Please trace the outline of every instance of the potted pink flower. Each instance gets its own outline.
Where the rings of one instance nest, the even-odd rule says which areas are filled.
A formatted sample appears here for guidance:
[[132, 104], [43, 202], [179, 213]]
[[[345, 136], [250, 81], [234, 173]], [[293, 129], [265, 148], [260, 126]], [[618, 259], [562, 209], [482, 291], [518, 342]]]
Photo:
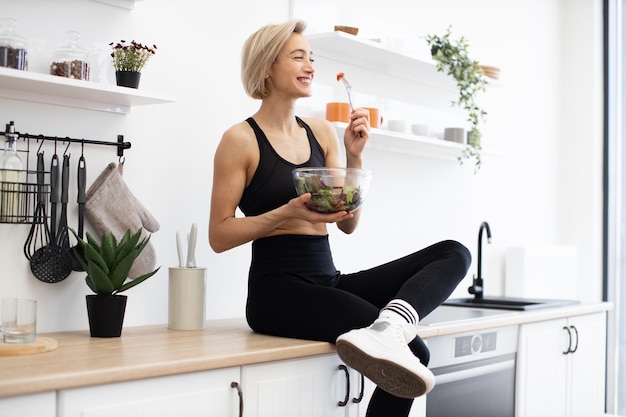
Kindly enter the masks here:
[[128, 44], [124, 39], [119, 42], [113, 42], [109, 44], [112, 49], [111, 55], [113, 64], [116, 71], [116, 77], [117, 85], [134, 88], [138, 88], [141, 71], [151, 57], [156, 54], [157, 45], [153, 45], [149, 47], [133, 40]]

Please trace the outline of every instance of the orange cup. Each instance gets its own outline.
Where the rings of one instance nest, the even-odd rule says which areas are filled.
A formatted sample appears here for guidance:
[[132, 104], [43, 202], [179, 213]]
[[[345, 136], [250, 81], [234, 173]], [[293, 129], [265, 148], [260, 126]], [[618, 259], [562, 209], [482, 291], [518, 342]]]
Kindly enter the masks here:
[[342, 122], [349, 123], [350, 109], [349, 103], [345, 102], [330, 102], [326, 104], [326, 120], [333, 122]]
[[383, 122], [383, 118], [378, 108], [365, 108], [369, 111], [370, 115], [370, 126], [373, 128], [380, 128]]

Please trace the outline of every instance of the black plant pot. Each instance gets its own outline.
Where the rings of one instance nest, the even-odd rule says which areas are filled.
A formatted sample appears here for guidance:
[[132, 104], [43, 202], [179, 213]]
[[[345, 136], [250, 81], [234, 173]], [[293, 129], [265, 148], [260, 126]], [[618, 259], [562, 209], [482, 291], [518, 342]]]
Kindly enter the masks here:
[[132, 71], [116, 71], [116, 82], [118, 86], [123, 86], [137, 89], [139, 85], [141, 74], [140, 72]]
[[89, 323], [91, 337], [97, 337], [108, 338], [121, 336], [122, 329], [127, 299], [127, 296], [123, 295], [105, 296], [91, 295], [87, 295], [86, 300]]

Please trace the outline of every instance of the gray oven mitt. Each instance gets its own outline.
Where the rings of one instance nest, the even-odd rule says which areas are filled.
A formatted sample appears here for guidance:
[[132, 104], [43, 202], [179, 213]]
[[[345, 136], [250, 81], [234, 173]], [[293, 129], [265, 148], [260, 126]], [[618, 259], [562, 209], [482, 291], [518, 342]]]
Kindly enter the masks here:
[[[104, 231], [112, 233], [119, 240], [128, 229], [132, 233], [143, 227], [142, 237], [147, 237], [149, 232], [157, 232], [160, 227], [159, 223], [135, 197], [125, 183], [122, 176], [123, 164], [110, 163], [90, 187], [87, 192], [85, 206], [85, 217], [93, 227], [99, 239]], [[129, 278], [133, 279], [155, 270], [156, 258], [156, 253], [150, 241], [135, 261], [129, 273]]]

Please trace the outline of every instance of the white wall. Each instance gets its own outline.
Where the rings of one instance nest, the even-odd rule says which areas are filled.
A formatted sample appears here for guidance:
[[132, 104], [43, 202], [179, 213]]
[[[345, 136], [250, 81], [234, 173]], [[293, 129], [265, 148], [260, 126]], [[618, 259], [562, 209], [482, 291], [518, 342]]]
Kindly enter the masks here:
[[[507, 246], [522, 244], [575, 244], [585, 256], [580, 259], [579, 295], [585, 301], [601, 299], [601, 197], [601, 80], [599, 0], [474, 0], [435, 0], [378, 2], [362, 1], [357, 9], [347, 0], [328, 13], [329, 2], [319, 2], [309, 11], [306, 0], [294, 0], [293, 9], [309, 23], [308, 33], [332, 30], [332, 24], [360, 24], [363, 36], [384, 38], [397, 43], [404, 37], [407, 48], [417, 48], [425, 33], [443, 33], [448, 25], [467, 38], [477, 60], [501, 67], [504, 87], [490, 90], [480, 101], [489, 112], [484, 146], [498, 151], [484, 156], [483, 169], [474, 176], [471, 167], [449, 162], [369, 150], [366, 163], [376, 173], [360, 229], [349, 237], [331, 231], [337, 267], [346, 272], [375, 265], [445, 238], [458, 239], [476, 253], [477, 228], [482, 220], [490, 221], [495, 243], [485, 247], [483, 266], [487, 294], [500, 294], [503, 289], [503, 251]], [[47, 57], [67, 28], [81, 31], [88, 46], [105, 45], [113, 41], [131, 38], [158, 46], [158, 52], [143, 72], [140, 89], [177, 94], [177, 103], [133, 108], [128, 116], [0, 99], [0, 124], [14, 120], [20, 132], [110, 140], [123, 133], [133, 148], [126, 152], [125, 178], [132, 191], [161, 223], [161, 230], [152, 236], [162, 270], [150, 281], [130, 290], [125, 326], [167, 322], [167, 267], [176, 265], [175, 231], [186, 232], [194, 220], [200, 227], [197, 264], [208, 267], [207, 317], [211, 319], [244, 315], [249, 245], [218, 255], [210, 250], [206, 237], [212, 176], [212, 155], [224, 129], [253, 113], [259, 104], [245, 96], [239, 80], [239, 53], [244, 39], [260, 25], [287, 20], [292, 5], [286, 0], [259, 1], [241, 0], [221, 4], [220, 11], [208, 11], [204, 1], [143, 0], [130, 11], [88, 0], [29, 0], [21, 2], [0, 0], [0, 14], [18, 19], [20, 33], [30, 40], [31, 69], [45, 71]], [[29, 228], [23, 225], [0, 225], [0, 296], [36, 297], [39, 301], [39, 332], [87, 328], [83, 295], [88, 293], [80, 272], [57, 284], [42, 284], [32, 276], [21, 250]], [[113, 148], [87, 147], [88, 184], [116, 157]], [[326, 96], [303, 102], [302, 106], [319, 113]], [[475, 265], [455, 294], [465, 296]], [[100, 77], [105, 83], [113, 79], [112, 70], [105, 68]], [[70, 205], [70, 225], [76, 224], [76, 206]], [[81, 150], [72, 147], [73, 169]], [[391, 209], [388, 200], [404, 197]], [[75, 201], [74, 186], [69, 201]]]

